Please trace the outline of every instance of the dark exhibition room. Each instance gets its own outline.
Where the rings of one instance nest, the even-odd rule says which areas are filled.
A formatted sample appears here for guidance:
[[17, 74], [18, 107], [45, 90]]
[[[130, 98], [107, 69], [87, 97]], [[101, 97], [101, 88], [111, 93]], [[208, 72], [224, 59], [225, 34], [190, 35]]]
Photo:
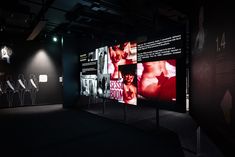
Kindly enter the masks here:
[[235, 43], [235, 30], [234, 5], [229, 1], [188, 0], [5, 0], [0, 2], [0, 157], [17, 156], [48, 157], [92, 156], [163, 157], [235, 157], [235, 99]]

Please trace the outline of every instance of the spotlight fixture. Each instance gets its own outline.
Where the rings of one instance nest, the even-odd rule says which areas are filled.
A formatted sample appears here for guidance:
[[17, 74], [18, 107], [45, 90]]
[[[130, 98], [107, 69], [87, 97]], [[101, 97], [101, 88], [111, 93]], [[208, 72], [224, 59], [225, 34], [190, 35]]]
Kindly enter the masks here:
[[55, 36], [53, 36], [52, 40], [55, 42], [59, 41], [57, 40], [59, 39]]

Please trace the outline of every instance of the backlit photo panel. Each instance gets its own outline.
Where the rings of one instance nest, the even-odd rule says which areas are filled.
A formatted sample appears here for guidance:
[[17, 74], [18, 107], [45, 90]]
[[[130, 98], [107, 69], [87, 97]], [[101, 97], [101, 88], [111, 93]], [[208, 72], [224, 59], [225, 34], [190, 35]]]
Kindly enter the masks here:
[[114, 99], [119, 101], [123, 101], [123, 80], [121, 79], [114, 79], [110, 80], [110, 99]]
[[118, 66], [121, 65], [133, 64], [137, 63], [137, 44], [135, 43], [129, 42], [125, 42], [125, 43], [118, 45], [114, 45], [116, 46], [109, 47], [108, 60], [108, 72], [110, 75], [110, 80], [117, 79], [120, 77], [120, 74], [118, 70]]
[[98, 58], [97, 63], [98, 61], [97, 68], [97, 75], [98, 79], [97, 86], [97, 95], [102, 98], [109, 98], [110, 96], [110, 74], [108, 74], [108, 47], [106, 46], [104, 47], [103, 47], [96, 49], [96, 54], [98, 54]]
[[163, 60], [159, 61], [155, 61], [140, 63], [137, 64], [137, 72], [138, 92], [138, 98], [147, 100], [165, 102], [172, 102], [176, 101], [176, 60]]
[[96, 49], [96, 54], [98, 54], [98, 75], [107, 74], [108, 74], [108, 47], [106, 46], [104, 47], [103, 47]]
[[137, 64], [131, 64], [129, 65], [123, 65], [119, 66], [119, 71], [121, 72], [122, 80], [123, 86], [122, 84], [123, 90], [123, 99], [118, 101], [126, 104], [137, 105], [137, 79], [136, 70]]
[[97, 94], [97, 76], [95, 75], [81, 75], [81, 90], [80, 95], [89, 96], [96, 96]]
[[105, 98], [109, 98], [110, 96], [110, 76], [109, 74], [105, 74], [103, 75], [98, 75], [98, 82], [97, 87], [98, 87], [97, 91], [97, 95], [100, 97]]

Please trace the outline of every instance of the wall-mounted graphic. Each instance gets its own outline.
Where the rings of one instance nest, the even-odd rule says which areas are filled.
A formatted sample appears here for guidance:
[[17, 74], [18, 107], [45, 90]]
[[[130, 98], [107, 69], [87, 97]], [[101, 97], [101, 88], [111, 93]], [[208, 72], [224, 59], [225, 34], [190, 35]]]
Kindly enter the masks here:
[[6, 46], [3, 46], [1, 49], [1, 59], [6, 60], [8, 61], [6, 62], [10, 64], [10, 57], [12, 54], [12, 49]]
[[13, 107], [13, 98], [14, 94], [16, 91], [15, 86], [15, 82], [13, 80], [11, 75], [7, 75], [9, 76], [6, 76], [5, 89], [5, 90], [7, 97], [8, 105], [9, 107]]
[[137, 66], [136, 64], [132, 64], [130, 65], [123, 65], [119, 66], [119, 70], [121, 73], [123, 81], [123, 101], [118, 101], [120, 102], [128, 104], [137, 105], [137, 79], [136, 70]]
[[224, 118], [226, 123], [229, 124], [231, 123], [231, 116], [232, 118], [231, 113], [232, 115], [231, 111], [233, 106], [231, 105], [233, 104], [231, 92], [228, 90], [227, 89], [224, 95], [222, 100], [221, 101], [220, 105], [222, 110], [224, 114]]
[[176, 60], [161, 60], [163, 61], [146, 62], [137, 64], [137, 68], [138, 86], [138, 98], [142, 99], [158, 101], [162, 101], [167, 102], [176, 101]]
[[27, 82], [23, 74], [19, 74], [18, 77], [17, 84], [16, 82], [16, 87], [20, 102], [21, 107], [22, 106], [24, 105], [24, 101], [25, 93], [27, 89]]
[[204, 25], [203, 27], [204, 23], [204, 8], [205, 7], [201, 6], [199, 11], [198, 22], [198, 30], [195, 41], [194, 45], [194, 49], [193, 53], [200, 52], [201, 52], [204, 46], [205, 40], [205, 36]]
[[30, 73], [29, 78], [28, 85], [31, 99], [32, 103], [32, 105], [35, 105], [37, 92], [39, 91], [39, 87], [38, 80], [36, 76], [37, 75], [31, 74]]
[[47, 82], [48, 80], [48, 76], [46, 75], [39, 75], [39, 82]]
[[118, 66], [120, 65], [133, 64], [137, 63], [137, 44], [135, 43], [129, 42], [125, 42], [125, 43], [118, 45], [114, 45], [116, 46], [109, 47], [108, 64], [108, 72], [111, 76], [110, 77], [111, 80], [116, 79], [117, 79], [120, 77], [120, 73], [118, 70]]

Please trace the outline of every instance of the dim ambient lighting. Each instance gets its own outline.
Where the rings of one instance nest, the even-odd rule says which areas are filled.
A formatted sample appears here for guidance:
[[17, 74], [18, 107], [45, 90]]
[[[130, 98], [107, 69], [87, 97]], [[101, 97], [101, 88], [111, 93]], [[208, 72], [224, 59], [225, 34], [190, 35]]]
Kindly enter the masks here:
[[[29, 73], [37, 73], [37, 79], [39, 82], [39, 75], [47, 75], [47, 82], [49, 82], [49, 81], [53, 83], [53, 76], [57, 76], [56, 67], [53, 60], [52, 60], [50, 56], [50, 52], [48, 52], [44, 49], [39, 49], [34, 52], [34, 55], [27, 60], [24, 67], [26, 72]], [[52, 76], [51, 80], [49, 80], [48, 76]]]
[[45, 74], [54, 76], [56, 66], [55, 68], [55, 65], [53, 64], [53, 60], [51, 60], [51, 59], [48, 52], [43, 49], [40, 49], [36, 51], [34, 57], [33, 55], [31, 59], [30, 57], [30, 60], [26, 63], [28, 63], [26, 67], [27, 68], [26, 70], [30, 73], [37, 71], [40, 74]]
[[39, 82], [47, 82], [48, 78], [47, 75], [39, 75]]

